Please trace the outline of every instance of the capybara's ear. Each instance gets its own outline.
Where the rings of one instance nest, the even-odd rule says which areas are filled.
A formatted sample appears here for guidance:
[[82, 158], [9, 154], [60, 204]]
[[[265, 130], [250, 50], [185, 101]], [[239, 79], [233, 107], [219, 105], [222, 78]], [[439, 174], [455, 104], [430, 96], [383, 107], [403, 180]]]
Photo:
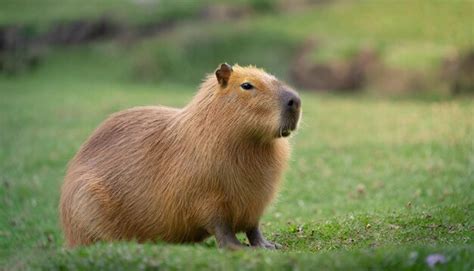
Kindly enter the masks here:
[[222, 87], [225, 87], [227, 84], [231, 75], [232, 71], [232, 66], [226, 63], [224, 63], [219, 66], [219, 67], [215, 72], [215, 74], [219, 83]]

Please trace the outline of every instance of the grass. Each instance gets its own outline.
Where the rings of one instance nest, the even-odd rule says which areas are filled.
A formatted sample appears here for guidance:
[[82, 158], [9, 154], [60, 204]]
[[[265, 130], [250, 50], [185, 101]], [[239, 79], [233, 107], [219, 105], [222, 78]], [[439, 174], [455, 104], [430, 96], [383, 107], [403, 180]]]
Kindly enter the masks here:
[[[54, 0], [42, 0], [38, 1], [32, 0], [5, 0], [0, 5], [0, 25], [17, 24], [34, 26], [39, 30], [43, 30], [48, 27], [51, 23], [84, 19], [92, 19], [104, 16], [110, 17], [133, 25], [146, 23], [151, 21], [158, 22], [170, 19], [192, 16], [198, 12], [198, 9], [203, 7], [204, 3], [196, 3], [196, 1], [184, 0], [177, 4], [170, 0], [152, 1], [146, 1], [106, 0], [102, 1], [96, 0], [91, 0], [86, 3], [76, 0], [69, 0], [58, 2]], [[45, 9], [38, 13], [39, 7]]]
[[285, 247], [277, 252], [247, 250], [238, 252], [218, 251], [212, 238], [202, 244], [186, 245], [118, 243], [114, 244], [100, 244], [70, 251], [62, 249], [63, 239], [59, 226], [57, 209], [60, 187], [67, 162], [95, 127], [110, 113], [136, 105], [159, 104], [182, 106], [191, 98], [198, 83], [191, 85], [152, 84], [136, 83], [126, 80], [121, 63], [99, 58], [104, 47], [75, 49], [55, 54], [35, 73], [18, 77], [0, 77], [0, 204], [0, 267], [7, 269], [87, 270], [94, 269], [122, 270], [129, 269], [260, 269], [277, 270], [300, 269], [412, 270], [427, 269], [426, 257], [433, 253], [442, 253], [448, 261], [437, 267], [447, 270], [469, 270], [473, 269], [474, 189], [474, 101], [458, 99], [440, 101], [379, 99], [362, 96], [338, 96], [303, 93], [304, 116], [300, 131], [292, 140], [294, 147], [293, 156], [277, 201], [269, 208], [262, 220], [263, 229], [269, 239], [279, 242]]

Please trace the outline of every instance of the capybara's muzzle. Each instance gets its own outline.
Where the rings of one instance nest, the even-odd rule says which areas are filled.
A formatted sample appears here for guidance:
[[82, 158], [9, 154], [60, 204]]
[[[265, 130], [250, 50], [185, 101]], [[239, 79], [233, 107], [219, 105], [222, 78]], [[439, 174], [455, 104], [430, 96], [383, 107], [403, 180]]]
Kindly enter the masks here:
[[300, 118], [301, 112], [301, 100], [298, 94], [294, 91], [290, 89], [284, 89], [281, 93], [281, 100], [282, 106], [281, 121], [279, 135], [281, 137], [286, 137], [290, 135], [292, 131], [296, 130]]

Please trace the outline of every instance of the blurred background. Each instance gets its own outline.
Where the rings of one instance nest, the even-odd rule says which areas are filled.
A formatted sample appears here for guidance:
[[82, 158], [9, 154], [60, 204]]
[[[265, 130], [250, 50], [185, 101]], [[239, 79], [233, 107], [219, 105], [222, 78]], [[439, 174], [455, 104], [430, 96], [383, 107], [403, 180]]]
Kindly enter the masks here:
[[52, 76], [57, 80], [61, 78], [77, 78], [85, 80], [112, 80], [116, 82], [143, 82], [154, 84], [175, 84], [197, 86], [206, 73], [210, 73], [222, 62], [257, 65], [285, 80], [297, 88], [317, 92], [358, 92], [391, 97], [430, 97], [443, 98], [474, 93], [474, 2], [465, 0], [369, 1], [329, 0], [206, 0], [202, 1], [142, 0], [91, 1], [67, 0], [62, 1], [44, 0], [2, 0], [0, 4], [0, 77], [25, 79], [38, 73], [45, 78]]

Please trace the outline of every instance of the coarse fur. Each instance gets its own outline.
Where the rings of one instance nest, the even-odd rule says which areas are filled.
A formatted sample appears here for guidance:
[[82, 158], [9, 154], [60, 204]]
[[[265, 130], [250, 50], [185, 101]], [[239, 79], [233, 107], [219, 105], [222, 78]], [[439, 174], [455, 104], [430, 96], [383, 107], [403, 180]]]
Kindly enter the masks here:
[[[215, 223], [226, 223], [234, 233], [257, 227], [265, 208], [274, 197], [289, 156], [290, 146], [287, 138], [282, 137], [282, 129], [295, 129], [300, 113], [290, 126], [282, 114], [281, 92], [294, 92], [272, 76], [257, 68], [234, 66], [226, 81], [222, 82], [213, 75], [208, 76], [191, 102], [181, 109], [158, 106], [137, 107], [113, 114], [97, 128], [70, 162], [62, 189], [60, 203], [60, 214], [67, 247], [87, 245], [97, 241], [134, 240], [140, 242], [158, 240], [176, 243], [200, 241], [213, 234]], [[244, 82], [251, 82], [255, 89], [245, 91], [240, 86]]]

